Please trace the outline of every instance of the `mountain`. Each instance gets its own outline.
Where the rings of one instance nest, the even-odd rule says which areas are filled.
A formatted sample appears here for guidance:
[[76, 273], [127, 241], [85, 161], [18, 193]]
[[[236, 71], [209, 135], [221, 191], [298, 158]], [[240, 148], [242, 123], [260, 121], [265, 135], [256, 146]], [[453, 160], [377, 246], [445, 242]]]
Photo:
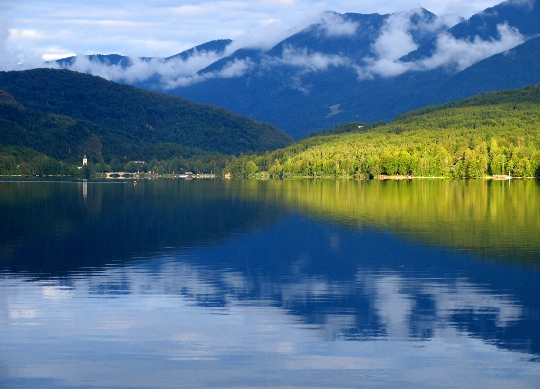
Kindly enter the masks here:
[[79, 160], [83, 153], [113, 157], [128, 157], [134, 159], [158, 157], [164, 152], [175, 154], [214, 152], [226, 154], [239, 154], [243, 152], [271, 150], [288, 145], [292, 140], [287, 134], [271, 125], [254, 121], [214, 106], [197, 104], [181, 98], [108, 81], [98, 77], [65, 70], [37, 69], [26, 71], [0, 72], [0, 116], [0, 141], [1, 145], [25, 146], [62, 160]]
[[[540, 31], [540, 17], [539, 2], [507, 1], [452, 26], [452, 20], [438, 17], [423, 9], [388, 15], [328, 14], [326, 19], [283, 41], [265, 53], [234, 53], [199, 72], [204, 81], [166, 91], [201, 102], [210, 102], [234, 111], [276, 124], [297, 139], [315, 131], [349, 121], [375, 122], [381, 120], [391, 120], [396, 115], [430, 104], [439, 104], [483, 92], [518, 87], [540, 82], [540, 72], [536, 70], [540, 61], [535, 42]], [[209, 77], [232, 63], [249, 65], [244, 73], [236, 78]], [[228, 95], [219, 94], [225, 89]]]
[[[373, 14], [369, 15], [327, 12], [321, 21], [286, 39], [267, 51], [251, 49], [238, 50], [199, 71], [193, 82], [165, 91], [172, 94], [184, 96], [194, 101], [207, 101], [237, 112], [248, 113], [259, 120], [264, 117], [296, 138], [304, 136], [313, 131], [331, 127], [342, 122], [355, 120], [372, 121], [391, 118], [367, 108], [374, 103], [374, 96], [379, 94], [380, 81], [367, 74], [363, 75], [359, 65], [382, 54], [400, 57], [410, 48], [396, 47], [394, 39], [406, 32], [407, 40], [403, 46], [414, 47], [429, 42], [447, 27], [444, 20], [422, 8], [408, 12], [390, 15]], [[220, 76], [227, 72], [232, 76]], [[386, 52], [391, 48], [395, 53]]]
[[71, 69], [104, 76], [126, 83], [183, 97], [201, 103], [216, 105], [242, 115], [274, 124], [297, 139], [319, 130], [330, 128], [349, 121], [375, 122], [392, 120], [395, 116], [426, 105], [439, 104], [485, 92], [519, 87], [539, 83], [540, 0], [509, 0], [481, 12], [466, 20], [453, 16], [437, 16], [422, 8], [386, 15], [325, 12], [318, 22], [276, 44], [272, 48], [238, 47], [230, 40], [212, 41], [166, 59], [126, 59], [115, 57], [86, 57], [73, 62]]

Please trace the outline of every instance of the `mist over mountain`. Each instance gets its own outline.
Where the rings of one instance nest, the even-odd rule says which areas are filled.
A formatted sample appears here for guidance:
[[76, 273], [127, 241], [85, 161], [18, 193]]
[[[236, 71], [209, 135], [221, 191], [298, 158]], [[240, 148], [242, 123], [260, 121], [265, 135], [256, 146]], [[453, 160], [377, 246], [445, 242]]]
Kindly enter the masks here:
[[452, 15], [438, 16], [422, 8], [386, 15], [325, 12], [318, 22], [270, 46], [222, 40], [209, 42], [169, 58], [130, 58], [118, 56], [92, 56], [72, 58], [58, 61], [59, 66], [186, 98], [192, 101], [220, 106], [236, 113], [273, 124], [298, 139], [310, 133], [350, 121], [375, 122], [381, 120], [392, 120], [394, 116], [422, 106], [442, 103], [484, 92], [519, 87], [540, 82], [539, 64], [540, 6], [538, 0], [509, 0], [464, 20]]

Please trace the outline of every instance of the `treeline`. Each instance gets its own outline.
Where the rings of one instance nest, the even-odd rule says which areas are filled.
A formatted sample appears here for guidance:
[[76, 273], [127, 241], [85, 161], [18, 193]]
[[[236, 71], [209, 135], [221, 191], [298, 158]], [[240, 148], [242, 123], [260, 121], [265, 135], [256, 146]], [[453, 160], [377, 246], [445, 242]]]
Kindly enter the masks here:
[[230, 160], [230, 156], [215, 154], [207, 154], [197, 155], [189, 158], [177, 157], [164, 160], [153, 159], [149, 161], [132, 161], [114, 158], [108, 161], [102, 158], [90, 159], [88, 165], [66, 163], [55, 159], [31, 149], [16, 147], [0, 147], [0, 175], [43, 176], [65, 176], [89, 178], [99, 173], [110, 172], [121, 172], [167, 174], [182, 173], [188, 171], [199, 173], [213, 173], [220, 174], [222, 170]]
[[101, 158], [101, 159], [90, 160], [88, 167], [91, 176], [97, 173], [114, 172], [129, 172], [164, 174], [169, 174], [182, 173], [188, 171], [196, 173], [213, 173], [220, 174], [225, 166], [230, 162], [231, 157], [225, 155], [208, 153], [206, 154], [200, 154], [187, 158], [181, 156], [168, 159], [156, 159], [154, 158], [149, 161], [130, 161], [126, 159], [120, 159], [114, 158], [108, 162]]
[[71, 164], [60, 161], [28, 148], [14, 146], [16, 147], [0, 147], [0, 175], [19, 175], [26, 176], [45, 175], [49, 176], [53, 175], [66, 176], [80, 176], [82, 173], [76, 165]]
[[360, 127], [356, 133], [349, 132], [337, 135], [325, 135], [308, 138], [286, 148], [270, 153], [233, 159], [224, 169], [234, 177], [249, 178], [292, 178], [299, 177], [322, 178], [350, 178], [367, 179], [376, 177], [380, 174], [391, 175], [409, 175], [421, 177], [475, 178], [493, 175], [510, 175], [516, 177], [540, 177], [540, 93], [537, 87], [530, 87], [516, 92], [514, 98], [507, 92], [500, 94], [504, 103], [499, 103], [496, 94], [476, 98], [466, 102], [438, 107], [431, 107], [402, 116], [387, 125], [365, 130]]

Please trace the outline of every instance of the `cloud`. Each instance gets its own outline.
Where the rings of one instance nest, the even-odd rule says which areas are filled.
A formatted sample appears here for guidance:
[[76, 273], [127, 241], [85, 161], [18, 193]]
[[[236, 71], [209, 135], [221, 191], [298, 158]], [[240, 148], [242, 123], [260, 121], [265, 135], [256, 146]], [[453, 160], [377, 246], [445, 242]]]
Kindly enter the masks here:
[[373, 45], [373, 49], [378, 57], [385, 60], [396, 60], [405, 55], [418, 48], [418, 46], [414, 41], [411, 31], [412, 27], [411, 18], [408, 13], [400, 13], [389, 16], [382, 28], [380, 35]]
[[161, 77], [162, 86], [166, 89], [173, 89], [177, 87], [184, 87], [207, 80], [215, 78], [234, 78], [242, 76], [254, 67], [254, 62], [249, 58], [244, 59], [235, 59], [226, 63], [224, 67], [218, 71], [201, 73], [195, 73], [188, 75], [182, 75], [178, 77]]
[[[413, 37], [413, 30], [427, 32], [432, 31], [436, 31], [445, 25], [445, 20], [436, 19], [427, 21], [422, 10], [418, 9], [408, 12], [403, 12], [390, 15], [385, 22], [382, 28], [379, 36], [372, 46], [373, 56], [364, 58], [364, 66], [360, 65], [356, 68], [360, 79], [372, 78], [375, 75], [386, 77], [390, 77], [399, 75], [409, 70], [409, 66], [398, 61], [398, 59], [418, 48], [418, 44]], [[417, 16], [421, 18], [417, 24], [412, 23], [413, 16]]]
[[128, 58], [128, 67], [121, 64], [111, 64], [107, 62], [103, 62], [96, 58], [91, 59], [87, 56], [78, 55], [73, 63], [64, 67], [71, 70], [99, 76], [109, 80], [130, 83], [136, 83], [143, 82], [155, 77], [159, 80], [160, 86], [169, 89], [179, 86], [185, 86], [211, 78], [221, 77], [226, 78], [236, 77], [242, 75], [250, 65], [248, 61], [234, 61], [227, 64], [220, 71], [201, 75], [197, 73], [213, 63], [223, 58], [225, 54], [214, 51], [196, 51], [186, 59], [176, 58], [167, 59], [155, 58], [150, 59]]
[[450, 67], [454, 66], [457, 71], [461, 71], [474, 64], [493, 55], [509, 50], [523, 43], [525, 39], [516, 28], [511, 27], [507, 23], [496, 26], [500, 36], [498, 40], [494, 39], [484, 40], [477, 36], [471, 40], [460, 40], [447, 33], [439, 35], [437, 42], [435, 53], [430, 57], [420, 61], [413, 66], [422, 70], [428, 70], [443, 66]]
[[224, 55], [214, 51], [200, 51], [195, 50], [193, 54], [186, 59], [174, 58], [167, 60], [159, 58], [155, 58], [148, 60], [136, 58], [129, 58], [130, 66], [125, 68], [120, 65], [111, 65], [107, 63], [103, 63], [96, 59], [92, 60], [85, 56], [78, 56], [73, 65], [68, 67], [72, 70], [98, 75], [111, 80], [121, 80], [129, 82], [143, 81], [154, 75], [166, 78], [189, 75], [193, 74], [222, 58]]
[[15, 33], [24, 36], [33, 36], [37, 34], [33, 31], [19, 31], [8, 28], [8, 23], [4, 20], [0, 20], [0, 71], [25, 70], [40, 67], [48, 67], [43, 64], [43, 59], [33, 51], [19, 48], [13, 43], [11, 38]]
[[250, 31], [246, 31], [236, 37], [232, 43], [227, 48], [226, 53], [229, 55], [240, 49], [259, 49], [263, 51], [267, 51], [285, 39], [299, 32], [316, 20], [315, 18], [308, 15], [304, 19], [298, 21], [293, 26], [278, 19], [270, 19], [262, 21], [262, 25], [256, 32]]
[[289, 45], [283, 48], [282, 56], [280, 57], [267, 58], [266, 63], [267, 68], [276, 65], [285, 65], [301, 69], [306, 72], [315, 72], [324, 71], [331, 67], [339, 67], [343, 66], [347, 67], [351, 66], [351, 62], [348, 58], [336, 55], [329, 55], [318, 52], [309, 53], [307, 48], [297, 49]]
[[334, 12], [326, 12], [322, 14], [320, 24], [319, 22], [318, 29], [321, 31], [328, 37], [347, 36], [353, 36], [356, 32], [360, 24], [348, 21], [341, 15]]
[[[526, 40], [517, 29], [505, 24], [497, 25], [499, 39], [482, 40], [479, 36], [469, 39], [458, 39], [446, 32], [439, 34], [437, 38], [435, 51], [431, 56], [417, 61], [406, 62], [398, 61], [401, 57], [414, 49], [416, 45], [412, 40], [406, 23], [399, 19], [389, 20], [389, 24], [383, 28], [381, 35], [373, 46], [377, 56], [364, 58], [364, 64], [356, 67], [359, 79], [367, 79], [375, 76], [388, 77], [394, 77], [411, 70], [426, 71], [441, 67], [445, 67], [457, 71], [461, 71], [486, 58], [511, 49], [522, 43]], [[400, 42], [394, 46], [391, 42]]]

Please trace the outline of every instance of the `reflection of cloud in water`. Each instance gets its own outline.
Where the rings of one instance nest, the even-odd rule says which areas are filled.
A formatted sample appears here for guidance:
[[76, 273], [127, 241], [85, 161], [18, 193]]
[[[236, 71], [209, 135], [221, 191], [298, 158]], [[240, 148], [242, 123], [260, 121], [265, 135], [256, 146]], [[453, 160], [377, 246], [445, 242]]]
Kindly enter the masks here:
[[417, 295], [429, 296], [435, 304], [434, 313], [438, 326], [455, 324], [453, 316], [460, 313], [469, 312], [476, 316], [485, 315], [492, 315], [496, 318], [495, 323], [497, 327], [504, 328], [516, 323], [520, 318], [522, 311], [521, 307], [509, 296], [494, 294], [465, 280], [459, 280], [453, 284], [420, 279], [416, 280], [407, 279], [397, 274], [387, 275], [368, 275], [362, 274], [357, 277], [365, 285], [373, 291], [375, 307], [382, 323], [386, 328], [388, 335], [394, 337], [406, 337], [410, 335], [411, 316]]
[[[539, 364], [523, 362], [526, 354], [515, 352], [503, 352], [453, 324], [453, 312], [465, 309], [480, 315], [487, 313], [495, 315], [497, 326], [506, 327], [520, 320], [522, 313], [511, 296], [497, 295], [466, 280], [451, 284], [437, 280], [416, 279], [396, 273], [357, 272], [357, 282], [341, 283], [331, 282], [322, 277], [297, 277], [289, 282], [274, 283], [269, 290], [274, 294], [255, 296], [253, 281], [238, 271], [215, 271], [185, 263], [164, 260], [158, 264], [107, 269], [91, 277], [75, 277], [65, 281], [36, 281], [0, 279], [1, 305], [8, 313], [1, 315], [0, 328], [7, 336], [3, 345], [9, 350], [31, 343], [34, 355], [29, 361], [26, 353], [7, 353], [3, 359], [11, 366], [28, 366], [36, 371], [52, 364], [69, 367], [48, 374], [61, 378], [67, 386], [79, 383], [99, 366], [103, 375], [93, 381], [96, 386], [153, 386], [172, 387], [180, 381], [187, 387], [211, 386], [210, 382], [241, 382], [244, 387], [260, 386], [261, 377], [271, 380], [277, 376], [294, 386], [305, 385], [306, 370], [323, 387], [347, 387], [361, 373], [367, 387], [380, 387], [382, 382], [389, 386], [410, 388], [420, 384], [446, 382], [455, 387], [533, 387], [540, 377]], [[359, 294], [368, 297], [387, 336], [379, 338], [366, 338], [364, 342], [345, 341], [332, 335], [357, 326], [357, 307], [350, 305], [349, 312], [321, 312], [321, 323], [309, 325], [301, 317], [276, 304], [276, 291], [286, 298], [284, 305], [297, 306], [299, 302], [343, 298], [347, 300]], [[436, 323], [428, 340], [408, 340], [417, 294], [428, 295], [434, 300]], [[89, 352], [98, 362], [91, 362], [79, 350]], [[143, 374], [152, 371], [153, 383]], [[222, 303], [208, 306], [206, 300]], [[9, 374], [24, 374], [16, 369]]]
[[489, 314], [495, 315], [496, 319], [496, 326], [502, 328], [507, 327], [517, 322], [520, 318], [522, 314], [522, 310], [510, 296], [490, 294], [488, 290], [483, 289], [471, 283], [464, 280], [460, 280], [454, 285], [434, 284], [424, 286], [425, 292], [430, 294], [436, 303], [437, 311], [438, 316], [444, 319], [444, 321], [450, 321], [452, 316], [459, 312], [470, 311], [476, 315]]
[[[522, 309], [511, 296], [493, 293], [464, 279], [452, 282], [409, 278], [397, 273], [375, 273], [358, 271], [355, 282], [341, 282], [331, 281], [322, 276], [305, 276], [298, 275], [279, 283], [269, 279], [263, 281], [260, 290], [256, 288], [252, 280], [239, 271], [217, 271], [191, 265], [187, 263], [163, 259], [152, 269], [137, 265], [125, 268], [111, 268], [96, 273], [89, 277], [75, 277], [69, 280], [69, 285], [55, 285], [49, 280], [40, 288], [43, 298], [55, 301], [75, 297], [99, 295], [110, 297], [125, 295], [181, 296], [182, 305], [200, 305], [224, 309], [219, 313], [226, 313], [235, 305], [251, 305], [264, 306], [275, 305], [275, 299], [279, 297], [280, 307], [298, 312], [298, 307], [356, 298], [367, 298], [387, 336], [397, 338], [406, 338], [412, 336], [411, 329], [413, 321], [427, 321], [423, 324], [433, 330], [456, 324], [455, 316], [461, 313], [467, 313], [477, 317], [484, 315], [491, 317], [498, 328], [507, 328], [520, 320]], [[326, 338], [331, 334], [338, 334], [354, 327], [358, 308], [352, 303], [334, 311], [330, 309], [317, 313], [320, 317], [317, 324]], [[418, 304], [419, 296], [428, 296], [433, 306], [433, 312], [413, 318], [414, 311]], [[9, 317], [25, 317], [24, 312], [35, 312], [30, 308], [22, 306], [16, 309], [11, 306]], [[143, 300], [147, 305], [156, 300]]]
[[374, 303], [382, 324], [386, 327], [387, 332], [389, 337], [403, 338], [409, 336], [409, 329], [410, 317], [414, 302], [414, 297], [400, 290], [405, 286], [405, 280], [396, 275], [385, 275], [376, 278], [373, 282], [374, 299]]
[[[357, 296], [359, 292], [370, 301], [387, 336], [401, 338], [411, 336], [412, 315], [420, 296], [426, 296], [432, 301], [434, 312], [425, 316], [429, 326], [453, 325], [457, 314], [469, 313], [477, 317], [484, 315], [493, 317], [497, 327], [506, 328], [516, 323], [522, 315], [522, 309], [511, 296], [493, 293], [464, 279], [451, 282], [442, 280], [409, 278], [397, 273], [375, 273], [358, 271], [355, 283], [333, 281], [321, 276], [302, 276], [300, 271], [289, 280], [278, 283], [273, 280], [265, 280], [257, 293], [254, 281], [238, 271], [217, 271], [195, 266], [182, 262], [162, 260], [156, 271], [139, 267], [111, 268], [88, 277], [73, 278], [70, 286], [61, 285], [55, 286], [48, 284], [42, 287], [43, 297], [55, 299], [97, 294], [107, 296], [122, 294], [184, 295], [186, 304], [200, 304], [227, 309], [236, 304], [267, 305], [279, 295], [281, 308], [289, 309], [314, 303], [326, 302]], [[329, 327], [323, 332], [339, 333], [338, 328], [347, 329], [354, 326], [354, 305], [347, 308], [350, 313], [324, 311], [325, 319], [318, 324]], [[423, 320], [417, 317], [413, 320]]]

